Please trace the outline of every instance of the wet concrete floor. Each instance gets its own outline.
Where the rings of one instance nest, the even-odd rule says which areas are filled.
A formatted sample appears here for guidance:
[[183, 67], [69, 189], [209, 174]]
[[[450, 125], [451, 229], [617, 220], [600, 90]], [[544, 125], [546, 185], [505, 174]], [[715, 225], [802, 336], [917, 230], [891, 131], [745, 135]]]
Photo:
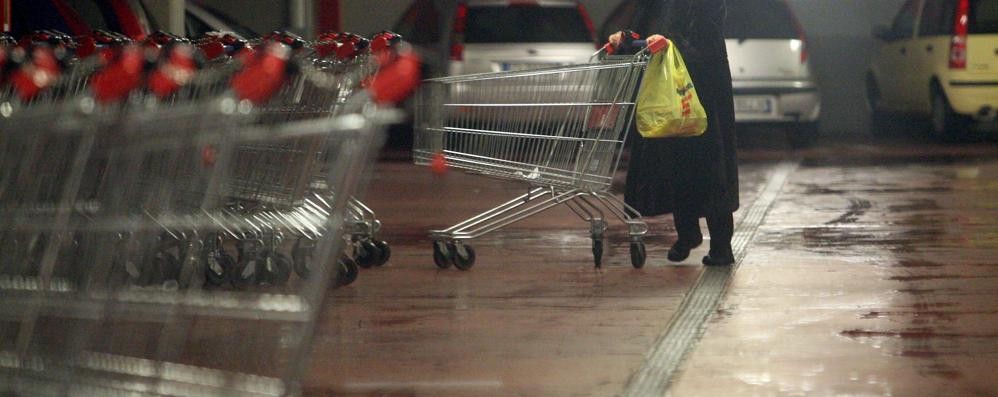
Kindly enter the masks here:
[[[719, 307], [671, 383], [668, 393], [675, 396], [773, 395], [998, 395], [998, 378], [991, 376], [998, 354], [998, 146], [987, 144], [960, 146], [833, 146], [794, 154], [779, 150], [743, 151], [742, 201], [746, 208], [756, 199], [777, 162], [793, 158], [801, 164], [788, 180], [758, 230]], [[355, 284], [334, 291], [320, 323], [307, 387], [308, 395], [467, 396], [606, 396], [622, 394], [701, 273], [702, 247], [681, 265], [667, 262], [665, 252], [675, 238], [669, 216], [650, 219], [649, 264], [641, 271], [630, 268], [625, 229], [612, 222], [603, 270], [593, 269], [587, 225], [562, 207], [472, 242], [478, 253], [477, 265], [469, 272], [434, 267], [426, 228], [446, 226], [524, 192], [522, 184], [453, 172], [441, 178], [405, 162], [379, 163], [366, 200], [385, 222], [382, 238], [392, 243], [393, 257], [388, 266], [363, 271]]]

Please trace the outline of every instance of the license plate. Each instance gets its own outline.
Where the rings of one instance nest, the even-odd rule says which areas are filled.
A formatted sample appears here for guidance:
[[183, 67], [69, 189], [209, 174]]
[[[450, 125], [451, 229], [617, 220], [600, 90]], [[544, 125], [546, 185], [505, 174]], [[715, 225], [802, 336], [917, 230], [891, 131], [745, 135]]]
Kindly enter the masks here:
[[773, 114], [775, 111], [775, 98], [766, 96], [758, 97], [749, 96], [751, 97], [735, 97], [735, 109], [737, 113], [748, 114]]

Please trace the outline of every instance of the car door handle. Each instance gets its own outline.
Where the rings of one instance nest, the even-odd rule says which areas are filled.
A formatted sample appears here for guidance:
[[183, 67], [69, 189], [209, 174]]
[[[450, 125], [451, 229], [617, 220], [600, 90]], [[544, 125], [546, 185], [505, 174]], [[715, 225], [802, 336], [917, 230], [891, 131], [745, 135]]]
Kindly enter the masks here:
[[906, 48], [902, 47], [901, 49], [900, 47], [900, 53], [903, 55], [907, 53], [907, 52]]
[[934, 50], [934, 46], [930, 44], [926, 46], [926, 51], [929, 52], [933, 52]]

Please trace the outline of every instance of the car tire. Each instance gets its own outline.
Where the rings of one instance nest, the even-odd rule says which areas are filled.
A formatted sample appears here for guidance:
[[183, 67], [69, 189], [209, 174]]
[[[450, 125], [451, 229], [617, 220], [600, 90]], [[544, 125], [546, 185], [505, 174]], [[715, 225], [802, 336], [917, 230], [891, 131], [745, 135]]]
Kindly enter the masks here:
[[930, 131], [935, 139], [945, 142], [954, 142], [962, 140], [965, 136], [969, 126], [969, 118], [959, 114], [954, 111], [944, 92], [937, 84], [933, 84], [931, 91], [931, 97], [932, 105], [930, 119]]
[[788, 141], [792, 148], [797, 149], [803, 149], [811, 147], [816, 143], [819, 137], [819, 127], [818, 122], [802, 122], [786, 128], [786, 133]]

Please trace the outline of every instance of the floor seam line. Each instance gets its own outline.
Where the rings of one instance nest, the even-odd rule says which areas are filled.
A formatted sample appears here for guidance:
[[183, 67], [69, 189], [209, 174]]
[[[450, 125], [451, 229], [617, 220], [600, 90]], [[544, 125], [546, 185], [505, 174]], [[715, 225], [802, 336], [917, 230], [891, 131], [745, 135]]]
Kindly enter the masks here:
[[737, 265], [726, 267], [707, 267], [684, 298], [678, 309], [662, 334], [658, 337], [641, 368], [632, 376], [625, 389], [623, 396], [661, 396], [666, 394], [675, 374], [687, 355], [691, 352], [702, 335], [707, 321], [716, 309], [725, 293], [731, 277], [747, 254], [747, 248], [778, 197], [790, 176], [800, 165], [800, 160], [783, 162], [776, 166], [768, 178], [765, 187], [738, 222], [732, 244]]

